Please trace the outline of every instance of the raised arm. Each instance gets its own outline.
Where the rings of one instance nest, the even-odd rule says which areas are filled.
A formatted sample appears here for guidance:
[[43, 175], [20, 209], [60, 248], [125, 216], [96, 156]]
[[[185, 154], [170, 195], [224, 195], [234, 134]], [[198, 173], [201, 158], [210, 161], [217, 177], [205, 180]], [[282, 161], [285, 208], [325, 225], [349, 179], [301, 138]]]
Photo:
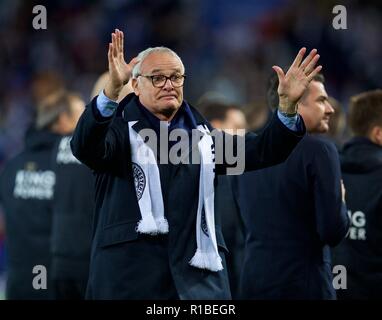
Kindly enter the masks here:
[[[286, 160], [289, 155], [297, 144], [305, 134], [305, 129], [303, 121], [297, 113], [297, 104], [315, 75], [323, 68], [320, 66], [316, 66], [319, 56], [314, 48], [307, 57], [303, 59], [306, 52], [306, 48], [302, 48], [297, 55], [289, 69], [286, 73], [278, 66], [272, 66], [278, 76], [279, 82], [278, 90], [279, 100], [279, 108], [275, 113], [271, 122], [262, 133], [258, 135], [251, 133], [246, 134], [245, 138], [236, 137], [232, 139], [233, 143], [231, 145], [240, 155], [240, 150], [244, 150], [244, 157], [238, 157], [238, 162], [232, 165], [228, 161], [224, 161], [222, 165], [217, 165], [217, 174], [240, 174], [244, 170], [246, 171], [259, 169], [278, 164]], [[223, 139], [226, 140], [229, 138], [225, 133]], [[224, 155], [226, 155], [227, 150], [224, 150]], [[244, 162], [239, 163], [244, 158]], [[228, 146], [224, 142], [223, 145]], [[240, 144], [244, 145], [244, 149], [241, 145]]]
[[117, 101], [119, 95], [124, 85], [126, 85], [131, 78], [132, 70], [138, 61], [137, 57], [133, 58], [128, 64], [125, 62], [124, 55], [124, 35], [122, 31], [116, 29], [114, 33], [112, 33], [112, 41], [110, 44], [109, 42], [108, 55], [109, 81], [106, 85], [104, 92], [107, 97], [114, 101]]
[[103, 170], [115, 156], [120, 148], [120, 142], [123, 141], [123, 137], [118, 137], [119, 133], [114, 130], [109, 130], [110, 123], [112, 122], [113, 114], [118, 106], [117, 100], [120, 92], [125, 84], [129, 81], [134, 65], [139, 61], [134, 57], [128, 65], [124, 60], [123, 45], [123, 32], [116, 29], [112, 36], [112, 40], [109, 44], [108, 52], [109, 80], [102, 94], [103, 98], [99, 96], [95, 97], [87, 106], [78, 123], [73, 136], [71, 143], [72, 152], [79, 160], [95, 170]]

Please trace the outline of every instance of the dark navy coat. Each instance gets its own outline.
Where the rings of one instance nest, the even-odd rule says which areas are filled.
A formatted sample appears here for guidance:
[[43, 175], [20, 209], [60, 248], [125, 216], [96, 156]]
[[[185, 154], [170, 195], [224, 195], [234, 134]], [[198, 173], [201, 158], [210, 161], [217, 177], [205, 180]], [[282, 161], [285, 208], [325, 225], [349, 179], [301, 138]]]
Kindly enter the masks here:
[[239, 204], [247, 233], [245, 255], [241, 283], [241, 297], [247, 299], [335, 299], [335, 293], [332, 283], [332, 272], [330, 252], [330, 246], [336, 246], [345, 236], [349, 227], [349, 220], [346, 212], [346, 208], [341, 199], [340, 181], [341, 177], [340, 166], [336, 148], [331, 142], [307, 134], [284, 163], [259, 171], [247, 173], [239, 179]]
[[[150, 123], [142, 110], [137, 97], [132, 93], [121, 102], [115, 116], [106, 119], [99, 116], [95, 98], [80, 118], [71, 143], [73, 154], [96, 172], [96, 206], [94, 239], [92, 245], [88, 291], [88, 297], [95, 299], [231, 299], [226, 268], [219, 272], [206, 271], [190, 266], [189, 262], [196, 250], [196, 215], [198, 203], [199, 181], [199, 164], [159, 165], [165, 213], [169, 223], [169, 234], [162, 236], [139, 235], [135, 230], [140, 217], [140, 213], [136, 195], [131, 163], [129, 135], [127, 121], [138, 121], [132, 128], [138, 132], [144, 128], [150, 128]], [[300, 135], [288, 130], [276, 116], [267, 130], [261, 136], [248, 135], [246, 139], [246, 161], [247, 169], [255, 169], [275, 164], [285, 160], [291, 151], [300, 140], [304, 132]], [[216, 234], [218, 247], [224, 266], [226, 249], [219, 221], [219, 215], [216, 213]], [[193, 107], [191, 109], [197, 123], [207, 123]], [[224, 165], [216, 168], [217, 173], [224, 172]]]

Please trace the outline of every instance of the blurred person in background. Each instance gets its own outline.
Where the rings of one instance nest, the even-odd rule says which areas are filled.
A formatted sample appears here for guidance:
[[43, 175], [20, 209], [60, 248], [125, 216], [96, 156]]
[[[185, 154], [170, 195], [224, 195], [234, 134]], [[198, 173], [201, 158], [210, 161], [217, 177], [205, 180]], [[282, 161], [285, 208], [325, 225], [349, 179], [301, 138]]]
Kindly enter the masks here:
[[[25, 139], [25, 147], [19, 154], [7, 162], [0, 176], [0, 202], [5, 213], [6, 233], [7, 265], [6, 299], [53, 299], [52, 292], [50, 268], [51, 264], [50, 246], [51, 242], [52, 210], [52, 204], [56, 177], [52, 167], [53, 148], [58, 139], [61, 132], [60, 114], [67, 111], [55, 107], [47, 109], [42, 105], [38, 105], [35, 126], [28, 130]], [[40, 274], [44, 278], [41, 283], [43, 288], [34, 286], [36, 276], [34, 266], [42, 266], [46, 270]]]
[[[229, 252], [226, 254], [227, 263], [227, 267], [232, 297], [233, 300], [238, 299], [239, 295], [239, 286], [240, 274], [242, 267], [245, 239], [244, 227], [237, 202], [235, 192], [236, 180], [237, 176], [217, 176], [215, 184], [215, 211], [220, 217], [223, 235]], [[214, 128], [224, 130], [229, 133], [233, 133], [237, 134], [239, 130], [245, 131], [246, 127], [245, 117], [243, 111], [237, 106], [219, 101], [208, 100], [198, 105], [200, 112]]]
[[45, 109], [55, 109], [64, 110], [56, 120], [61, 129], [56, 131], [62, 136], [57, 142], [53, 150], [53, 168], [56, 178], [54, 190], [51, 241], [52, 264], [50, 270], [53, 288], [53, 297], [58, 300], [77, 299], [84, 299], [86, 290], [89, 266], [92, 225], [94, 206], [94, 177], [90, 169], [80, 163], [73, 155], [70, 148], [70, 139], [78, 120], [84, 110], [85, 104], [81, 97], [74, 93], [66, 92], [52, 95], [49, 99], [45, 99]]
[[[42, 100], [49, 95], [57, 91], [65, 89], [65, 85], [61, 76], [56, 71], [47, 71], [37, 72], [32, 76], [28, 90], [24, 90], [21, 92], [14, 92], [5, 90], [0, 94], [2, 106], [0, 114], [1, 118], [0, 123], [0, 163], [9, 159], [19, 153], [23, 147], [25, 135], [30, 126], [34, 127], [34, 122], [37, 105], [41, 104]], [[28, 94], [28, 99], [24, 96]]]
[[[200, 114], [183, 99], [185, 68], [179, 56], [173, 51], [165, 47], [148, 48], [127, 64], [124, 59], [123, 32], [114, 30], [108, 54], [110, 80], [103, 91], [88, 106], [78, 122], [71, 144], [73, 154], [81, 161], [96, 171], [96, 198], [95, 233], [93, 238], [87, 298], [98, 299], [231, 299], [225, 260], [225, 246], [217, 215], [215, 224], [213, 186], [215, 174], [225, 174], [230, 171], [226, 161], [214, 167], [192, 163], [169, 163], [160, 156], [161, 151], [168, 157], [167, 149], [159, 149], [159, 160], [140, 135], [142, 129], [150, 129], [158, 134], [162, 125], [170, 131], [175, 128], [190, 132], [196, 129], [203, 134], [196, 149], [197, 155], [210, 163], [213, 152], [213, 138], [207, 133], [213, 128]], [[316, 65], [319, 57], [316, 50], [312, 50], [305, 58], [306, 48], [301, 48], [291, 67], [286, 73], [278, 66], [272, 67], [280, 78], [280, 105], [269, 126], [259, 135], [245, 134], [245, 170], [254, 170], [284, 161], [305, 133], [304, 123], [296, 111], [296, 104], [315, 75], [322, 69]], [[132, 76], [134, 92], [118, 103], [119, 92]], [[155, 163], [148, 163], [137, 154], [138, 146], [149, 154]], [[235, 136], [231, 139], [238, 144], [241, 137]], [[221, 132], [221, 136], [229, 138], [226, 133]]]
[[[298, 103], [298, 111], [304, 120], [308, 133], [296, 147], [284, 163], [252, 173], [247, 173], [239, 179], [238, 201], [247, 234], [241, 282], [241, 298], [248, 299], [335, 299], [335, 292], [332, 283], [332, 276], [330, 246], [335, 246], [345, 237], [349, 227], [349, 222], [344, 201], [344, 195], [341, 185], [341, 174], [337, 150], [332, 143], [317, 136], [329, 130], [329, 119], [334, 111], [329, 103], [322, 74], [317, 74]], [[268, 96], [268, 103], [274, 110], [279, 105], [278, 92], [279, 83], [277, 77], [273, 76], [273, 81], [269, 81]]]
[[[90, 99], [92, 99], [98, 95], [105, 87], [107, 83], [109, 80], [109, 72], [106, 71], [98, 78], [92, 90], [91, 94]], [[125, 85], [124, 85], [121, 91], [117, 100], [118, 103], [130, 93], [134, 91], [131, 85], [131, 80]]]
[[245, 110], [246, 119], [248, 124], [248, 130], [255, 132], [259, 132], [264, 128], [266, 127], [272, 117], [273, 114], [271, 109], [265, 104], [261, 103], [253, 102], [246, 107]]
[[[0, 202], [4, 210], [6, 229], [7, 271], [6, 299], [54, 299], [52, 278], [53, 274], [51, 254], [54, 189], [56, 185], [56, 175], [53, 161], [60, 136], [70, 134], [74, 128], [80, 113], [83, 109], [83, 104], [73, 97], [73, 110], [66, 103], [57, 103], [56, 96], [62, 97], [68, 94], [61, 88], [56, 92], [47, 91], [39, 96], [40, 102], [37, 108], [35, 126], [30, 128], [26, 134], [24, 150], [6, 164], [0, 178]], [[41, 272], [47, 287], [40, 289], [34, 286], [37, 274], [33, 273], [35, 266], [43, 266], [46, 271], [46, 276]], [[49, 94], [44, 99], [44, 94]]]
[[378, 89], [361, 93], [351, 98], [348, 119], [351, 130], [355, 135], [344, 146], [340, 159], [343, 178], [346, 190], [346, 202], [348, 209], [348, 213], [351, 218], [351, 228], [346, 238], [334, 251], [334, 263], [345, 266], [347, 273], [347, 285], [345, 290], [337, 290], [338, 299], [382, 299], [382, 293], [382, 90]]
[[247, 125], [245, 115], [243, 111], [240, 107], [233, 104], [229, 104], [224, 102], [218, 101], [208, 100], [210, 101], [205, 101], [197, 105], [202, 114], [210, 123], [214, 128], [218, 129], [223, 130], [232, 134], [238, 134], [240, 129], [242, 135], [245, 130]]
[[47, 97], [51, 97], [56, 93], [60, 91], [65, 89], [65, 85], [64, 81], [60, 75], [55, 71], [43, 71], [35, 74], [32, 80], [31, 87], [31, 91], [32, 99], [34, 104], [40, 106], [44, 102]]

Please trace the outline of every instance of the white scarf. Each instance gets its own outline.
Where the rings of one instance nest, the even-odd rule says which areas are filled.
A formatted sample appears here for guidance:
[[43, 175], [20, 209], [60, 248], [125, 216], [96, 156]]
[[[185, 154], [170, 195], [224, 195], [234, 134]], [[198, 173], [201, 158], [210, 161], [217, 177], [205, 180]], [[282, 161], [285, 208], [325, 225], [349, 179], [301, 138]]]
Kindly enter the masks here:
[[[142, 138], [132, 127], [138, 121], [129, 121], [129, 133], [131, 149], [133, 173], [136, 192], [141, 215], [141, 219], [138, 223], [136, 232], [153, 235], [160, 234], [165, 234], [169, 232], [169, 226], [164, 214], [164, 206], [159, 171], [154, 153], [150, 147], [145, 144]], [[197, 249], [194, 255], [189, 262], [192, 266], [213, 271], [218, 271], [223, 269], [222, 261], [218, 251], [215, 231], [214, 210], [214, 179], [215, 175], [214, 170], [215, 166], [213, 152], [212, 153], [213, 141], [208, 128], [203, 125], [198, 125], [197, 129], [204, 134], [198, 143], [198, 149], [201, 156], [199, 187], [199, 194], [196, 225], [196, 239]]]

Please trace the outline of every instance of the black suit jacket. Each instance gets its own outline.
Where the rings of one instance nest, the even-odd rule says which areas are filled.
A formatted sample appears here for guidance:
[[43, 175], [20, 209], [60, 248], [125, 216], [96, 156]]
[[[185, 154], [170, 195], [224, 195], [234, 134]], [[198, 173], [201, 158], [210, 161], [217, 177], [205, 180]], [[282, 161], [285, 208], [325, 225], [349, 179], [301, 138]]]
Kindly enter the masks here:
[[[80, 160], [96, 171], [96, 209], [94, 238], [92, 248], [88, 289], [88, 297], [98, 299], [162, 299], [178, 297], [182, 299], [231, 299], [226, 268], [219, 272], [212, 272], [189, 266], [189, 262], [196, 250], [196, 215], [198, 203], [199, 179], [200, 166], [196, 164], [159, 165], [165, 211], [169, 224], [169, 234], [164, 236], [151, 236], [139, 235], [135, 230], [140, 217], [140, 212], [136, 196], [131, 164], [129, 135], [127, 121], [138, 121], [132, 128], [137, 131], [150, 126], [138, 103], [138, 98], [132, 93], [122, 101], [113, 117], [107, 119], [99, 117], [95, 98], [80, 118], [71, 143], [73, 154]], [[249, 168], [253, 169], [266, 166], [283, 161], [302, 137], [286, 128], [277, 117], [261, 136], [249, 135], [246, 145], [246, 160]], [[217, 242], [224, 266], [226, 248], [217, 215], [216, 216], [216, 232]], [[191, 107], [197, 124], [203, 123], [210, 125]], [[216, 167], [216, 172], [223, 173], [226, 165]]]
[[247, 233], [245, 255], [241, 283], [241, 297], [247, 299], [335, 299], [335, 293], [332, 283], [332, 272], [329, 246], [336, 246], [345, 236], [349, 227], [349, 220], [341, 196], [340, 182], [341, 174], [337, 150], [331, 142], [307, 134], [284, 163], [273, 167], [246, 174], [239, 180], [239, 203]]

